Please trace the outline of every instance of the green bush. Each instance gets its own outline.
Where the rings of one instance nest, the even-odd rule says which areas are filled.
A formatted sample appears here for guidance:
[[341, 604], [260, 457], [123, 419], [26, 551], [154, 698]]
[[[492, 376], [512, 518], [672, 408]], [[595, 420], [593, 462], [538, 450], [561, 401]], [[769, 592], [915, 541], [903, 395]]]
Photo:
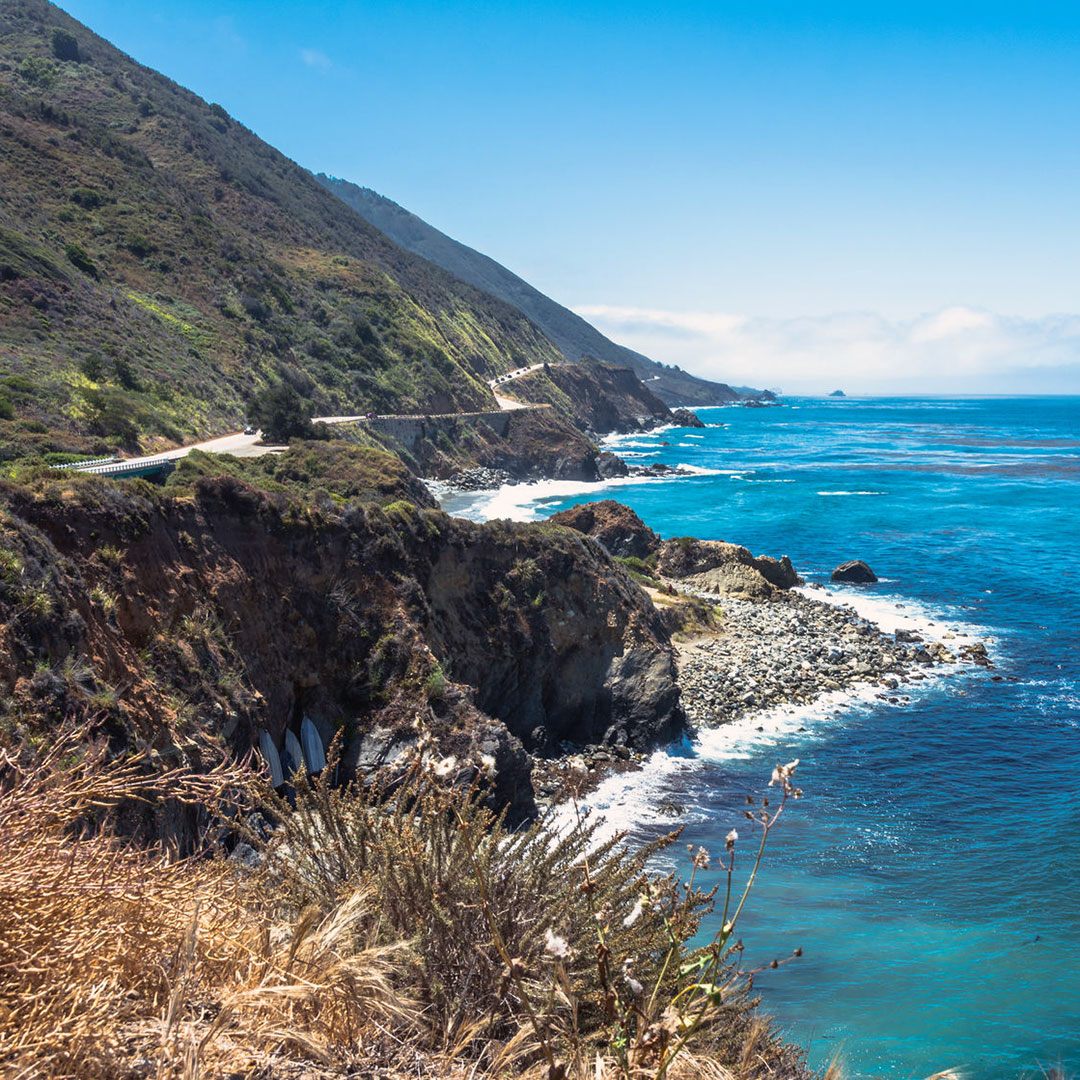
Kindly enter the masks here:
[[78, 269], [95, 279], [100, 277], [99, 271], [85, 250], [79, 245], [75, 243], [69, 243], [65, 249], [66, 258]]
[[43, 89], [50, 89], [55, 86], [58, 78], [56, 69], [53, 64], [43, 58], [33, 57], [26, 57], [18, 69], [19, 76], [30, 85]]
[[85, 377], [94, 382], [100, 382], [104, 373], [104, 366], [101, 354], [95, 351], [88, 354], [80, 361], [79, 366]]
[[293, 387], [286, 383], [278, 383], [259, 392], [249, 402], [247, 412], [249, 420], [261, 429], [266, 436], [274, 441], [286, 442], [293, 437], [313, 438], [315, 433], [311, 420], [313, 408], [310, 402], [303, 399]]
[[157, 250], [156, 246], [147, 238], [139, 233], [128, 235], [125, 245], [130, 252], [140, 258], [145, 258]]
[[85, 209], [92, 210], [100, 206], [106, 201], [104, 196], [92, 188], [84, 187], [80, 187], [73, 190], [70, 196], [70, 200]]
[[66, 61], [79, 62], [81, 58], [77, 40], [72, 33], [58, 27], [52, 30], [51, 41], [53, 54], [58, 60]]

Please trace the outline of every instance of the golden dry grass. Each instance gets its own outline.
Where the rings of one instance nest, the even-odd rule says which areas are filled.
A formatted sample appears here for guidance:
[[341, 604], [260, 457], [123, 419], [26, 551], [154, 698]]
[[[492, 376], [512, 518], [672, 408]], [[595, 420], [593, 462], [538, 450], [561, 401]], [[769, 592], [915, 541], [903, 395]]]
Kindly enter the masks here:
[[228, 864], [208, 859], [171, 861], [160, 851], [146, 851], [117, 839], [108, 828], [89, 824], [126, 800], [156, 798], [166, 789], [171, 797], [205, 800], [238, 781], [235, 769], [198, 777], [176, 773], [148, 777], [137, 763], [111, 765], [98, 750], [72, 764], [64, 760], [73, 748], [64, 744], [27, 773], [8, 766], [8, 779], [0, 796], [0, 1073], [10, 1077], [97, 1078], [125, 1076], [190, 1077], [236, 1071], [245, 1076], [275, 1060], [282, 1076], [291, 1064], [329, 1066], [357, 1060], [387, 1031], [405, 1035], [418, 1024], [414, 1008], [395, 990], [393, 978], [407, 947], [370, 942], [366, 893], [357, 890], [326, 917], [311, 909], [290, 920], [279, 920], [256, 878], [240, 878]]
[[[68, 733], [31, 767], [0, 759], [0, 1078], [191, 1080], [201, 1076], [326, 1078], [352, 1076], [554, 1080], [805, 1080], [802, 1063], [749, 1008], [737, 990], [717, 996], [692, 1023], [694, 1041], [683, 1038], [691, 1012], [676, 1007], [692, 988], [677, 972], [702, 899], [682, 896], [673, 879], [647, 879], [639, 862], [610, 844], [590, 845], [590, 830], [557, 841], [540, 825], [513, 835], [473, 797], [431, 784], [422, 770], [390, 799], [298, 780], [295, 811], [239, 766], [223, 767], [201, 776], [179, 770], [154, 773], [144, 758], [118, 763]], [[235, 812], [236, 792], [257, 793], [278, 823], [260, 870], [246, 872], [209, 854], [183, 860], [119, 837], [116, 826], [134, 819], [130, 809], [168, 798], [200, 804], [220, 823]], [[563, 960], [545, 951], [545, 932], [564, 931], [573, 947]], [[631, 968], [654, 992], [636, 1004], [627, 995]], [[646, 886], [656, 901], [631, 919], [623, 917]]]

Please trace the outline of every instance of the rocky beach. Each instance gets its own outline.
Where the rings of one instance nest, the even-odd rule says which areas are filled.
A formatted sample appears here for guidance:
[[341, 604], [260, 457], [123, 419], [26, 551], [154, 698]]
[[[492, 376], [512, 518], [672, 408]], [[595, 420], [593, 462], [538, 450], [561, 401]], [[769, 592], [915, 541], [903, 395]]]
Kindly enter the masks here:
[[965, 635], [945, 634], [947, 641], [924, 640], [918, 632], [902, 630], [891, 636], [849, 608], [790, 591], [761, 601], [727, 597], [719, 604], [722, 615], [722, 632], [679, 643], [677, 665], [682, 704], [692, 725], [706, 728], [738, 719], [757, 710], [784, 704], [808, 704], [825, 693], [867, 684], [880, 687], [880, 696], [895, 704], [908, 700], [903, 684], [924, 680], [934, 669], [953, 664], [962, 675], [989, 664], [984, 644], [962, 640]]

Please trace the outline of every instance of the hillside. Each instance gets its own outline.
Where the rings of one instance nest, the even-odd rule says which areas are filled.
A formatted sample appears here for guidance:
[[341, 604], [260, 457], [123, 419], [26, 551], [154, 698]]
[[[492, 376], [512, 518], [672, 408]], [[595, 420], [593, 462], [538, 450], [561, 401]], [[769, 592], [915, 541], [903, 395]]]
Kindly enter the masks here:
[[535, 322], [571, 363], [589, 357], [614, 366], [631, 368], [656, 396], [669, 405], [715, 405], [737, 400], [741, 394], [725, 384], [711, 382], [659, 363], [610, 340], [580, 316], [551, 299], [493, 259], [449, 237], [393, 201], [348, 181], [319, 174], [316, 179], [399, 245], [419, 255], [477, 287], [513, 305]]
[[163, 445], [236, 427], [252, 392], [283, 379], [311, 400], [317, 411], [443, 411], [495, 407], [486, 378], [523, 364], [563, 358], [523, 313], [397, 246], [293, 163], [214, 105], [134, 61], [45, 0], [6, 0], [0, 9], [0, 450], [0, 460], [42, 450], [98, 450]]

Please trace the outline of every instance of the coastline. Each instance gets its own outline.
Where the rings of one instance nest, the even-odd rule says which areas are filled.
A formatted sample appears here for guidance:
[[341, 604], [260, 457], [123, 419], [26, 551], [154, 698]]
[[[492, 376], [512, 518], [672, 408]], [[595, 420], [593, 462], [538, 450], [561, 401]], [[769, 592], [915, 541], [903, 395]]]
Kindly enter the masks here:
[[[566, 746], [559, 757], [537, 761], [534, 770], [538, 806], [558, 815], [565, 813], [572, 792], [586, 805], [614, 815], [620, 828], [649, 821], [671, 821], [682, 807], [662, 795], [652, 797], [653, 781], [640, 782], [644, 772], [673, 779], [671, 774], [693, 769], [697, 762], [747, 756], [751, 748], [831, 724], [864, 705], [908, 709], [928, 689], [947, 678], [976, 678], [994, 666], [979, 628], [922, 608], [916, 600], [887, 598], [853, 587], [812, 580], [763, 600], [716, 594], [665, 578], [663, 587], [714, 605], [723, 620], [715, 631], [672, 637], [682, 704], [687, 716], [687, 732], [680, 741], [649, 753], [618, 754], [603, 746]], [[433, 491], [445, 512], [481, 521], [502, 517], [518, 521], [542, 521], [545, 504], [639, 483], [677, 482], [686, 472], [655, 477], [631, 476], [590, 482], [550, 481], [512, 483], [481, 491], [458, 491], [441, 484]], [[700, 470], [718, 475], [728, 470]]]

